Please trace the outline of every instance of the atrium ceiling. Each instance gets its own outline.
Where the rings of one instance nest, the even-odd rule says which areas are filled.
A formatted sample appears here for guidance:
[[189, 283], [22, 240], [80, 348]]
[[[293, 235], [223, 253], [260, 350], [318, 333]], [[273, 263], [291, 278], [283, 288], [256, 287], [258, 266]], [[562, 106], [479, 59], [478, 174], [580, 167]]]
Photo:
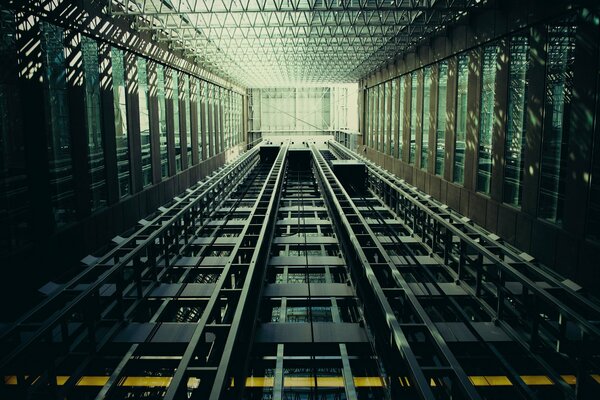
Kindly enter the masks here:
[[229, 0], [109, 0], [109, 11], [115, 15], [134, 16], [133, 26], [139, 31], [153, 31], [156, 40], [169, 42], [172, 49], [180, 49], [194, 58], [205, 69], [246, 87], [289, 86], [320, 83], [344, 83], [355, 82], [434, 32], [466, 14], [474, 7], [482, 7], [486, 0]]

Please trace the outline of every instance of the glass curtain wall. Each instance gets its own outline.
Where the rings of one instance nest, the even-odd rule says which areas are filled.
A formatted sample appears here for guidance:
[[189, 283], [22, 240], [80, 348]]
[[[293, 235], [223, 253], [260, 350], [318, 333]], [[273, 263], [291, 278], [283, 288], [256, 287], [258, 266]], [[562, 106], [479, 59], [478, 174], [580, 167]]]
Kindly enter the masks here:
[[117, 154], [117, 165], [119, 188], [119, 192], [121, 198], [130, 194], [131, 190], [130, 160], [129, 153], [129, 140], [127, 120], [126, 90], [125, 85], [125, 74], [123, 54], [121, 50], [112, 47], [111, 51], [114, 111], [115, 119], [116, 150]]
[[421, 147], [421, 162], [420, 168], [426, 170], [428, 167], [428, 152], [430, 120], [431, 84], [432, 78], [431, 67], [425, 67], [423, 74], [423, 101], [422, 124]]
[[179, 78], [179, 73], [175, 70], [171, 70], [172, 93], [173, 103], [173, 129], [174, 133], [175, 155], [175, 164], [177, 173], [182, 170], [181, 147], [180, 113], [179, 110], [180, 101]]
[[481, 95], [480, 102], [480, 116], [478, 146], [477, 190], [486, 194], [490, 194], [492, 163], [492, 143], [494, 122], [495, 104], [495, 91], [497, 64], [497, 59], [499, 48], [497, 45], [484, 46], [483, 54]]
[[191, 92], [190, 79], [189, 75], [185, 74], [184, 79], [184, 92], [185, 92], [183, 96], [185, 109], [184, 110], [185, 115], [186, 135], [186, 143], [187, 165], [188, 167], [192, 165], [192, 144], [191, 109]]
[[393, 157], [397, 157], [396, 152], [396, 135], [398, 124], [397, 96], [398, 94], [398, 78], [391, 80], [391, 122], [390, 143], [390, 147], [389, 154], [393, 156]]
[[164, 178], [168, 177], [169, 173], [168, 141], [167, 136], [166, 104], [164, 67], [160, 64], [157, 64], [156, 68], [157, 78], [157, 94], [159, 118], [159, 135], [160, 151], [161, 167], [160, 165], [161, 173], [161, 177]]
[[529, 48], [528, 37], [523, 35], [510, 38], [509, 59], [509, 72], [507, 118], [505, 145], [505, 159], [503, 199], [505, 203], [518, 207], [521, 205], [523, 171], [524, 167], [523, 160], [525, 144], [525, 140], [527, 86], [527, 71], [529, 64]]
[[44, 72], [45, 110], [46, 120], [49, 121], [48, 128], [48, 150], [50, 189], [54, 223], [57, 229], [75, 221], [75, 200], [73, 176], [69, 117], [68, 94], [64, 45], [64, 29], [41, 21], [40, 25]]
[[545, 126], [542, 141], [541, 175], [539, 197], [539, 217], [548, 221], [560, 224], [562, 220], [562, 216], [564, 201], [565, 180], [569, 133], [569, 123], [570, 109], [573, 93], [572, 85], [576, 27], [567, 21], [557, 24], [548, 26], [548, 50], [546, 68], [545, 106]]
[[417, 122], [417, 100], [418, 78], [418, 72], [414, 71], [416, 72], [411, 73], [411, 100], [410, 123], [409, 164], [414, 164], [415, 158], [416, 144]]
[[448, 64], [446, 60], [439, 63], [438, 72], [438, 88], [436, 134], [435, 168], [435, 175], [444, 176], [445, 140], [445, 131], [447, 115], [446, 114], [447, 89], [448, 77]]
[[453, 181], [460, 184], [464, 184], [464, 164], [466, 143], [467, 109], [468, 81], [468, 57], [466, 54], [458, 55], [458, 74], [456, 119], [455, 147], [454, 152], [454, 162]]
[[100, 92], [99, 62], [98, 55], [98, 47], [95, 41], [85, 36], [81, 36], [82, 64], [84, 76], [84, 100], [86, 113], [85, 118], [85, 123], [87, 132], [88, 146], [88, 167], [90, 179], [91, 205], [91, 210], [94, 211], [107, 205], [106, 183], [106, 176], [104, 162], [104, 153]]
[[197, 138], [198, 156], [198, 160], [200, 161], [204, 160], [203, 147], [203, 133], [202, 135], [203, 127], [202, 129], [203, 121], [202, 109], [203, 101], [203, 91], [206, 84], [199, 82], [201, 81], [197, 79], [195, 80], [197, 97], [196, 102], [197, 122]]
[[145, 59], [138, 56], [137, 61], [138, 94], [139, 106], [141, 155], [142, 161], [142, 178], [143, 188], [151, 184], [152, 184], [152, 162], [151, 149], [150, 130], [149, 107], [149, 95], [147, 73], [147, 63]]
[[398, 93], [399, 97], [398, 120], [399, 131], [398, 150], [398, 159], [403, 160], [402, 150], [403, 152], [404, 132], [404, 124], [405, 120], [404, 116], [405, 100], [404, 98], [405, 94], [405, 90], [406, 76], [402, 76], [398, 78]]

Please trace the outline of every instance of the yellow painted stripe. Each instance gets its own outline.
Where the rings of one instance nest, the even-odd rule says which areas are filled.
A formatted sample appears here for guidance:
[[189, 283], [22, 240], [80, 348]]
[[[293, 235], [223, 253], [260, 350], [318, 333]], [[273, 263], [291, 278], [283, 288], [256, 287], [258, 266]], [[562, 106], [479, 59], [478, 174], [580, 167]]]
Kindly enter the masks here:
[[549, 385], [553, 385], [553, 384], [552, 380], [548, 377], [543, 375], [522, 375], [521, 378], [524, 382], [527, 385], [532, 386]]
[[[121, 377], [118, 385], [124, 387], [167, 387], [171, 381], [172, 377], [133, 376]], [[468, 376], [473, 386], [512, 386], [511, 380], [506, 376], [485, 375], [487, 376]], [[100, 387], [106, 385], [109, 380], [109, 376], [82, 376], [76, 384], [78, 386]], [[284, 387], [311, 387], [315, 386], [314, 377], [284, 377]], [[353, 377], [355, 387], [384, 387], [383, 378], [376, 376], [369, 377]], [[552, 380], [546, 375], [521, 375], [524, 383], [530, 386], [546, 386], [553, 385]], [[274, 377], [255, 377], [246, 377], [246, 387], [274, 387]], [[317, 377], [317, 387], [344, 387], [344, 377]], [[4, 376], [4, 384], [9, 385], [17, 385], [17, 379], [16, 375]], [[576, 379], [575, 375], [560, 375], [567, 384], [576, 385]], [[56, 385], [65, 385], [70, 376], [56, 376]], [[411, 387], [408, 377], [399, 377], [400, 386]], [[199, 382], [198, 378], [190, 378], [188, 385], [198, 386]], [[591, 378], [600, 385], [600, 374], [592, 374]], [[430, 379], [430, 386], [437, 386], [435, 379]]]
[[353, 379], [356, 387], [383, 387], [383, 379], [380, 377], [354, 377]]

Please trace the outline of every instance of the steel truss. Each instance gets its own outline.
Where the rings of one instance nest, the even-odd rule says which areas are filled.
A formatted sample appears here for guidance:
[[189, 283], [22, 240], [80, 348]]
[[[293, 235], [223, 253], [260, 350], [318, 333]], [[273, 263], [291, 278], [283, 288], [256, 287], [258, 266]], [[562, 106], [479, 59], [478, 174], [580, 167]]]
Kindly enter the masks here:
[[[202, 181], [180, 198], [176, 197], [172, 205], [160, 208], [157, 216], [150, 221], [141, 220], [137, 231], [128, 238], [118, 238], [118, 245], [97, 260], [92, 257], [85, 258], [88, 265], [82, 272], [61, 287], [2, 334], [0, 338], [3, 357], [0, 363], [0, 371], [6, 376], [15, 375], [18, 390], [23, 396], [51, 387], [57, 393], [67, 391], [74, 386], [93, 359], [132, 318], [132, 312], [160, 286], [160, 279], [180, 261], [183, 249], [192, 246], [199, 232], [207, 226], [216, 212], [226, 199], [226, 195], [240, 184], [240, 178], [247, 176], [258, 164], [258, 147], [254, 147], [236, 160]], [[56, 385], [61, 363], [73, 355], [84, 356], [83, 360], [61, 385], [60, 390]], [[119, 377], [124, 365], [136, 348], [132, 348], [116, 368], [98, 398], [102, 398], [112, 389]], [[0, 392], [15, 393], [4, 378]]]
[[403, 0], [387, 1], [347, 0], [343, 1], [287, 0], [245, 0], [234, 2], [222, 0], [203, 1], [191, 0], [109, 0], [109, 10], [114, 15], [124, 15], [132, 18], [136, 29], [156, 32], [156, 40], [169, 42], [173, 48], [182, 49], [192, 56], [205, 68], [245, 86], [254, 87], [305, 82], [355, 82], [438, 29], [463, 16], [474, 7], [482, 7], [487, 1], [473, 0]]
[[[534, 264], [531, 257], [514, 249], [506, 244], [497, 236], [486, 232], [464, 217], [419, 191], [380, 167], [335, 142], [330, 142], [330, 147], [342, 158], [359, 159], [368, 165], [368, 184], [371, 191], [384, 201], [400, 218], [414, 237], [428, 247], [429, 251], [445, 265], [455, 278], [455, 283], [473, 298], [513, 340], [520, 344], [524, 352], [529, 352], [556, 385], [562, 389], [566, 398], [587, 398], [590, 393], [590, 374], [598, 373], [600, 306], [576, 291], [566, 281], [539, 265]], [[576, 373], [576, 386], [570, 387], [557, 369], [565, 369], [567, 365]], [[525, 385], [515, 377], [515, 382], [526, 392]], [[556, 359], [561, 359], [563, 364], [557, 366]]]
[[[429, 380], [434, 377], [445, 381], [446, 396], [451, 397], [458, 395], [462, 398], [480, 399], [479, 395], [432, 321], [376, 236], [372, 229], [337, 178], [320, 152], [313, 145], [311, 148], [320, 180], [325, 189], [325, 194], [333, 209], [347, 239], [351, 244], [352, 255], [358, 268], [355, 272], [357, 282], [369, 284], [364, 295], [375, 299], [371, 309], [376, 316], [370, 317], [386, 321], [388, 334], [384, 345], [391, 352], [381, 352], [382, 357], [388, 358], [388, 364], [393, 365], [395, 359], [401, 358], [420, 397], [424, 399], [436, 399]], [[403, 299], [403, 307], [408, 308], [419, 317], [418, 321], [403, 321], [397, 316], [405, 312], [392, 305], [394, 299], [399, 297]], [[424, 336], [424, 341], [431, 347], [424, 350], [420, 345], [414, 343], [415, 334]], [[426, 354], [435, 353], [436, 363]], [[393, 379], [392, 390], [399, 384]]]

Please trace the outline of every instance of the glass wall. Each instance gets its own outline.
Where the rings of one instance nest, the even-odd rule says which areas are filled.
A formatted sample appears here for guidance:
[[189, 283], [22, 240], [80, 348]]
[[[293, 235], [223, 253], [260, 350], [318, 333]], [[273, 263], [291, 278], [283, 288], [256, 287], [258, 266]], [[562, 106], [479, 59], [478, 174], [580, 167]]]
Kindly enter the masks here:
[[[319, 134], [325, 131], [348, 129], [352, 116], [358, 114], [357, 104], [352, 102], [351, 91], [357, 92], [357, 85], [341, 85], [259, 88], [253, 88], [249, 89], [250, 100], [254, 106], [250, 109], [249, 118], [252, 122], [251, 130], [261, 132], [263, 136], [274, 135]], [[365, 115], [370, 115], [364, 138], [375, 146], [377, 142], [376, 137], [384, 133], [376, 130], [377, 121], [385, 116], [367, 111]], [[370, 87], [367, 93], [368, 110], [374, 107], [380, 108], [375, 102], [384, 100], [375, 96]]]
[[149, 97], [147, 73], [147, 64], [145, 59], [138, 56], [137, 61], [138, 94], [139, 106], [141, 154], [142, 160], [142, 181], [144, 188], [152, 183], [152, 164], [151, 149], [150, 130], [149, 107]]
[[198, 160], [201, 161], [204, 159], [203, 151], [202, 128], [203, 121], [202, 112], [203, 96], [205, 84], [201, 84], [199, 79], [195, 79], [196, 89], [197, 125], [197, 138], [198, 156]]
[[42, 52], [43, 56], [45, 101], [45, 114], [48, 130], [48, 150], [50, 189], [54, 224], [58, 228], [75, 221], [75, 205], [69, 115], [68, 94], [64, 45], [64, 29], [47, 23], [40, 22]]
[[492, 142], [494, 122], [495, 102], [495, 89], [497, 65], [497, 59], [499, 48], [497, 45], [484, 46], [483, 54], [481, 94], [480, 103], [480, 117], [478, 147], [477, 190], [486, 194], [490, 194], [492, 163]]
[[438, 93], [437, 110], [436, 133], [435, 169], [435, 174], [441, 176], [444, 174], [445, 143], [445, 131], [447, 115], [446, 114], [447, 89], [448, 77], [448, 64], [446, 60], [439, 63], [438, 72]]
[[423, 96], [422, 129], [421, 146], [421, 168], [426, 170], [428, 163], [428, 149], [429, 139], [430, 117], [431, 88], [432, 78], [431, 67], [425, 67], [423, 74], [423, 88], [424, 86]]
[[174, 134], [175, 154], [175, 158], [176, 172], [178, 173], [182, 170], [181, 149], [181, 141], [180, 118], [179, 106], [180, 104], [179, 77], [179, 72], [173, 69], [171, 72], [172, 89], [173, 101], [173, 126]]
[[542, 140], [541, 174], [539, 198], [539, 217], [551, 222], [561, 223], [564, 199], [565, 179], [569, 132], [569, 112], [573, 94], [572, 85], [575, 39], [575, 27], [566, 21], [561, 24], [552, 25], [548, 27], [548, 51], [546, 67], [545, 106], [545, 127]]
[[510, 39], [509, 58], [509, 73], [506, 135], [505, 140], [505, 157], [504, 180], [503, 201], [508, 204], [519, 207], [521, 203], [521, 184], [523, 176], [523, 153], [525, 146], [525, 140], [527, 84], [527, 71], [529, 63], [529, 45], [527, 35], [515, 36]]
[[112, 48], [111, 51], [114, 108], [117, 161], [118, 180], [120, 197], [131, 194], [130, 158], [129, 155], [129, 141], [127, 121], [126, 91], [125, 84], [125, 74], [123, 54], [120, 49]]
[[458, 77], [456, 106], [456, 126], [455, 139], [454, 164], [453, 181], [460, 184], [464, 184], [464, 165], [466, 142], [466, 130], [468, 113], [467, 106], [468, 82], [468, 57], [465, 53], [458, 56]]
[[388, 113], [389, 95], [389, 91], [388, 82], [384, 82], [386, 83], [380, 84], [383, 97], [382, 104], [383, 109], [381, 113], [382, 123], [383, 125], [381, 130], [383, 138], [381, 145], [382, 145], [380, 149], [384, 154], [388, 154], [388, 138], [389, 132], [388, 125], [389, 117]]
[[414, 71], [411, 75], [411, 99], [410, 122], [410, 132], [409, 163], [414, 164], [415, 159], [416, 143], [417, 121], [417, 100], [418, 78], [418, 73]]
[[405, 93], [405, 89], [406, 77], [401, 77], [397, 79], [399, 88], [398, 92], [399, 98], [398, 121], [399, 130], [398, 153], [398, 159], [402, 160], [403, 158], [402, 152], [403, 148], [404, 136], [404, 123], [405, 121], [404, 117], [405, 99], [404, 100]]
[[391, 123], [390, 146], [390, 155], [396, 156], [396, 133], [398, 125], [398, 112], [397, 107], [398, 85], [398, 79], [393, 79], [391, 82]]
[[161, 167], [160, 165], [161, 173], [161, 177], [164, 178], [168, 177], [169, 173], [168, 141], [167, 136], [166, 104], [164, 67], [159, 64], [156, 66], [157, 80], [157, 94], [159, 118], [159, 133], [160, 151]]
[[95, 41], [85, 36], [81, 36], [82, 60], [82, 64], [84, 76], [84, 88], [85, 96], [84, 100], [86, 113], [85, 123], [87, 132], [88, 146], [88, 166], [90, 179], [91, 205], [92, 211], [107, 205], [106, 184], [106, 177], [104, 165], [104, 150], [102, 128], [102, 116], [100, 106], [101, 102], [100, 97], [100, 85], [99, 70], [98, 47]]
[[186, 135], [187, 163], [188, 167], [192, 165], [192, 141], [191, 112], [191, 105], [190, 101], [191, 97], [191, 91], [190, 80], [189, 75], [185, 74], [184, 79], [184, 94], [183, 96], [185, 107], [184, 111], [185, 115]]

